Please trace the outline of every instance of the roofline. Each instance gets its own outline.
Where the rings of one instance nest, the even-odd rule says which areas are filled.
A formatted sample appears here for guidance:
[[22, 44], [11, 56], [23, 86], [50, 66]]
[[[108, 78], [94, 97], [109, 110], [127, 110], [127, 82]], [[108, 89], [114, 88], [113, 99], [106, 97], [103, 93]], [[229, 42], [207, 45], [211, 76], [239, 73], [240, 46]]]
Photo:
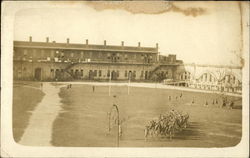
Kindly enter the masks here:
[[[100, 46], [106, 47], [105, 45], [84, 44], [76, 43], [68, 43], [70, 44], [64, 43], [47, 43], [51, 45], [45, 46], [38, 46], [24, 45], [27, 44], [33, 44], [31, 43], [38, 44], [45, 44], [48, 42], [36, 42], [18, 41], [14, 41], [14, 46], [14, 47], [29, 48], [35, 48], [52, 49], [57, 49], [80, 50], [90, 50], [97, 51], [99, 50], [104, 51], [127, 52], [131, 52], [148, 53], [158, 53], [158, 49], [155, 47], [139, 47], [127, 46], [111, 45], [107, 45], [107, 46], [106, 50], [105, 48], [91, 48], [91, 46]], [[113, 49], [107, 48], [109, 47], [113, 47], [111, 46], [116, 47], [124, 48], [125, 49]], [[79, 45], [84, 46], [86, 47], [78, 47], [80, 46], [71, 47], [75, 45]], [[145, 49], [143, 48], [148, 49], [153, 49], [151, 50], [137, 50], [140, 49]], [[132, 48], [132, 50], [129, 50], [125, 48], [127, 47]], [[56, 44], [60, 44], [65, 46], [56, 46]], [[23, 42], [20, 44], [15, 44], [17, 42]], [[55, 46], [52, 45], [55, 44]]]
[[242, 69], [242, 66], [238, 66], [226, 65], [217, 65], [205, 64], [201, 64], [189, 63], [185, 63], [182, 65], [187, 66], [193, 66], [206, 67], [210, 67], [223, 68], [227, 68], [238, 69]]
[[51, 47], [35, 46], [25, 46], [19, 45], [21, 46], [15, 46], [13, 47], [26, 48], [36, 48], [51, 49], [55, 49], [70, 50], [87, 50], [98, 51], [102, 50], [100, 51], [116, 52], [131, 52], [146, 53], [152, 53], [156, 54], [158, 52], [152, 51], [147, 51], [141, 50], [143, 51], [137, 50], [127, 50], [123, 49], [125, 50], [111, 49], [95, 49], [91, 48], [93, 49], [89, 48], [75, 48], [59, 47]]

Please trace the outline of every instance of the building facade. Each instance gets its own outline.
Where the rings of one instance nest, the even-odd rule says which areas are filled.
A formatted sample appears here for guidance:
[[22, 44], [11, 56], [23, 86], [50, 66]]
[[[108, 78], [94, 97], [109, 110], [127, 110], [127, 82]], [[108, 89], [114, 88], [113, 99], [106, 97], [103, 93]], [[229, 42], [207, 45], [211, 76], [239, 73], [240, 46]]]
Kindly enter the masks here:
[[179, 86], [185, 86], [187, 87], [230, 92], [241, 92], [242, 86], [242, 68], [240, 67], [208, 65], [184, 64], [181, 60], [177, 60], [175, 55], [171, 54], [167, 56], [161, 55], [158, 50], [158, 44], [154, 47], [142, 47], [139, 41], [138, 46], [125, 46], [123, 41], [120, 46], [108, 45], [106, 41], [101, 45], [89, 44], [88, 40], [82, 44], [72, 44], [68, 38], [65, 43], [57, 43], [54, 41], [50, 42], [48, 37], [45, 42], [33, 42], [31, 36], [28, 41], [14, 41], [14, 58], [13, 56], [14, 67], [13, 74], [14, 80], [26, 80], [49, 81], [89, 80], [119, 80], [146, 81], [160, 82], [164, 81], [165, 84]]
[[123, 41], [120, 46], [107, 45], [105, 40], [103, 45], [97, 45], [89, 44], [88, 40], [83, 44], [72, 44], [68, 38], [66, 43], [49, 42], [49, 38], [46, 39], [46, 42], [33, 42], [31, 36], [29, 41], [14, 41], [14, 66], [13, 75], [15, 80], [37, 80], [46, 81], [55, 80], [59, 81], [72, 80], [106, 80], [110, 78], [113, 80], [126, 80], [129, 78], [132, 80], [151, 80], [161, 64], [165, 64], [167, 68], [164, 71], [164, 76], [168, 78], [174, 78], [174, 72], [181, 61], [177, 60], [175, 55], [163, 56], [159, 55], [157, 43], [155, 47], [142, 47], [139, 41], [138, 47], [125, 46]]
[[238, 66], [231, 66], [213, 65], [209, 65], [189, 64], [183, 64], [178, 66], [176, 73], [176, 79], [173, 81], [169, 81], [165, 80], [165, 84], [174, 85], [179, 85], [199, 89], [210, 90], [226, 92], [241, 93], [242, 91], [242, 67]]

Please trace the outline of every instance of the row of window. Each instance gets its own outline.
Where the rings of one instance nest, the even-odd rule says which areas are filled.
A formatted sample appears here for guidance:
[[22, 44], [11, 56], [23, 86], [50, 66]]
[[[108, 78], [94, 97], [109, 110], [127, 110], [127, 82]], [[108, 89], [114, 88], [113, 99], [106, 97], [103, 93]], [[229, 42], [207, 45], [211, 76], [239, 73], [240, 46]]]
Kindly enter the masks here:
[[[102, 52], [92, 53], [94, 52], [84, 52], [82, 51], [78, 52], [66, 51], [50, 50], [49, 52], [44, 50], [42, 50], [32, 49], [28, 51], [28, 49], [23, 49], [23, 56], [26, 57], [28, 56], [33, 57], [36, 52], [40, 53], [35, 55], [38, 57], [44, 57], [50, 55], [48, 56], [53, 57], [63, 58], [65, 57], [65, 53], [70, 53], [69, 56], [69, 57], [73, 58], [74, 57], [81, 57], [79, 58], [88, 57], [93, 57], [94, 54], [96, 58], [97, 57], [100, 58], [107, 57], [107, 59], [109, 59], [116, 58], [118, 61], [122, 56], [126, 61], [126, 59], [131, 58], [137, 59], [139, 58], [143, 60], [144, 59], [149, 59], [153, 60], [153, 56], [152, 55], [144, 54], [128, 54], [130, 55], [123, 53], [105, 53], [105, 54]], [[14, 51], [14, 56], [16, 53], [16, 51]], [[79, 54], [80, 52], [80, 56]]]
[[[103, 73], [102, 74], [102, 70], [89, 70], [88, 73], [89, 76], [97, 77], [101, 77]], [[112, 76], [119, 77], [120, 75], [120, 71], [118, 70], [107, 70], [107, 72], [106, 76], [108, 77]], [[124, 72], [124, 77], [130, 77], [135, 78], [136, 76], [136, 71], [126, 70]], [[71, 68], [70, 73], [77, 76], [83, 76], [83, 74], [84, 70], [80, 69], [81, 70], [77, 69], [75, 71], [72, 69]], [[64, 69], [51, 69], [50, 71], [54, 76], [54, 74], [59, 75], [59, 74], [64, 73]], [[150, 71], [141, 71], [141, 76], [139, 77], [144, 77], [144, 75], [147, 76], [152, 72]]]

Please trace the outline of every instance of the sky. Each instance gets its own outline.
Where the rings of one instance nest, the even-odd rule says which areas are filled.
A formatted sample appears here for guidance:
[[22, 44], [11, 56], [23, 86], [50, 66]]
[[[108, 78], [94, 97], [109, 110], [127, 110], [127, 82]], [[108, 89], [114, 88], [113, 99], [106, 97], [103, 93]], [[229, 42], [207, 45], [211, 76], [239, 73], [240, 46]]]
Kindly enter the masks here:
[[[223, 3], [209, 3], [194, 2], [192, 4], [175, 3], [174, 8], [170, 9], [167, 3], [155, 2], [158, 6], [146, 5], [145, 9], [141, 7], [143, 2], [135, 5], [124, 2], [103, 4], [100, 2], [77, 2], [71, 3], [61, 2], [43, 2], [37, 3], [28, 2], [22, 4], [21, 9], [16, 14], [14, 24], [14, 40], [28, 40], [31, 35], [34, 41], [45, 41], [48, 36], [51, 41], [62, 42], [66, 42], [66, 38], [70, 38], [70, 43], [85, 43], [85, 39], [89, 39], [89, 44], [102, 44], [105, 39], [109, 45], [121, 45], [122, 40], [126, 46], [137, 46], [140, 41], [142, 46], [153, 47], [159, 42], [159, 50], [161, 55], [176, 54], [178, 59], [182, 60], [186, 63], [208, 64], [219, 65], [240, 65], [239, 55], [242, 42], [239, 5], [235, 2], [231, 2], [226, 5]], [[199, 8], [196, 15], [189, 14], [188, 11], [193, 8]]]

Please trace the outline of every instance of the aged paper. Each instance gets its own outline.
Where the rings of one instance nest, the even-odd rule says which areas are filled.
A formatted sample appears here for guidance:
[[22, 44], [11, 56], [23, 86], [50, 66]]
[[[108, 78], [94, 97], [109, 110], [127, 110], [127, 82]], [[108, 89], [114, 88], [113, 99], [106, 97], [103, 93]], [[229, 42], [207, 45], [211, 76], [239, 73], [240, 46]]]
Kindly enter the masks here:
[[157, 1], [102, 1], [23, 2], [6, 2], [2, 3], [2, 17], [1, 95], [1, 156], [6, 157], [249, 157], [249, 2], [179, 2]]

